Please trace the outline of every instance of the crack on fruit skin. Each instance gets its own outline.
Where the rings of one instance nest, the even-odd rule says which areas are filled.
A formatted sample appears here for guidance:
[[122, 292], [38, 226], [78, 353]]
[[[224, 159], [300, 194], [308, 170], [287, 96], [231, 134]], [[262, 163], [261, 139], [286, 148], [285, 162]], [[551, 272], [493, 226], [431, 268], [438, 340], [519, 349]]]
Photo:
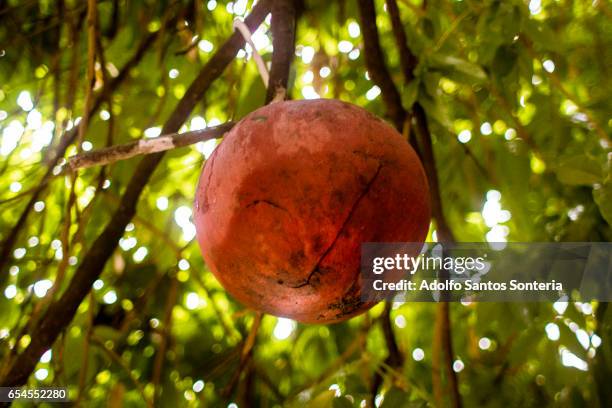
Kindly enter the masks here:
[[340, 310], [335, 316], [336, 319], [339, 319], [343, 317], [351, 314], [361, 306], [366, 303], [358, 297], [346, 297], [348, 298], [343, 298], [339, 301], [328, 306], [330, 310]]
[[[210, 170], [205, 186], [210, 187], [213, 174], [215, 160], [218, 149], [213, 152], [213, 153], [209, 160], [210, 160]], [[208, 211], [210, 206], [209, 201], [208, 195], [209, 191], [209, 187], [205, 189], [202, 205], [202, 212], [205, 213]], [[196, 208], [197, 211], [200, 208]]]
[[[355, 281], [345, 296], [338, 301], [330, 304], [327, 306], [327, 310], [332, 312], [336, 311], [334, 319], [342, 319], [353, 314], [357, 310], [363, 306], [366, 302], [363, 301], [360, 296], [359, 283]], [[326, 318], [324, 314], [320, 314], [317, 318], [319, 321]]]
[[351, 152], [355, 155], [360, 156], [366, 159], [371, 159], [376, 160], [380, 163], [384, 162], [383, 161], [383, 158], [377, 155], [374, 155], [362, 150], [354, 150]]
[[259, 204], [266, 204], [273, 207], [284, 211], [290, 213], [287, 209], [271, 200], [263, 199], [259, 199], [261, 200], [255, 200], [246, 205], [246, 208], [249, 208]]
[[339, 230], [336, 236], [330, 245], [318, 260], [317, 262], [305, 280], [301, 283], [295, 286], [291, 286], [292, 288], [297, 289], [304, 287], [311, 284], [311, 279], [317, 274], [321, 274], [320, 265], [321, 263], [331, 251], [340, 237], [342, 236], [347, 225], [360, 203], [365, 197], [378, 177], [384, 165], [380, 160], [378, 166], [374, 174], [368, 182], [360, 195], [354, 203]]

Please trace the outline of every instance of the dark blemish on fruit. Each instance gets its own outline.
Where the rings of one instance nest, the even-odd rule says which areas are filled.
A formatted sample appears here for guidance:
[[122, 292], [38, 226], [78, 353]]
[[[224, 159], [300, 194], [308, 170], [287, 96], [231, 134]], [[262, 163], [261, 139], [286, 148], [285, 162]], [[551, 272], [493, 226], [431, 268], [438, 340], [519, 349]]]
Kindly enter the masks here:
[[302, 264], [306, 259], [306, 257], [304, 251], [300, 250], [292, 253], [289, 260], [291, 264], [292, 265], [297, 267], [298, 266]]

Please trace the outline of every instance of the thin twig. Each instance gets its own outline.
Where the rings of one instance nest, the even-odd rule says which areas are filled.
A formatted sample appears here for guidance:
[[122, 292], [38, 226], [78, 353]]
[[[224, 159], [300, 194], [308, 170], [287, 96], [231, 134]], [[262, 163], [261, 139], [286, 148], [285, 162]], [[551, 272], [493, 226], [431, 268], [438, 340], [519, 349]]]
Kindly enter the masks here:
[[610, 377], [612, 373], [609, 362], [612, 355], [612, 345], [609, 340], [612, 335], [612, 320], [609, 315], [611, 312], [609, 308], [609, 302], [599, 302], [595, 313], [595, 317], [597, 324], [597, 332], [600, 338], [606, 339], [598, 350], [592, 366], [592, 373], [598, 398], [601, 406], [609, 406], [609, 402], [612, 401], [612, 390], [609, 385]]
[[143, 139], [125, 144], [113, 146], [89, 152], [82, 153], [69, 158], [68, 165], [71, 170], [86, 168], [103, 165], [131, 158], [140, 155], [152, 154], [190, 145], [199, 142], [219, 138], [221, 137], [235, 125], [232, 121], [221, 125], [204, 129], [182, 133], [172, 133], [153, 138]]
[[281, 403], [285, 400], [285, 398], [278, 388], [278, 386], [269, 376], [266, 371], [255, 362], [253, 360], [252, 365], [252, 369], [257, 375], [261, 382], [267, 386], [269, 390], [273, 393], [278, 402]]
[[369, 316], [365, 316], [368, 317], [353, 340], [327, 369], [318, 376], [306, 382], [291, 392], [287, 398], [287, 402], [296, 397], [301, 393], [321, 383], [340, 369], [354, 354], [363, 349], [366, 341], [368, 332], [376, 321], [369, 319]]
[[365, 337], [364, 333], [359, 333], [354, 339], [344, 350], [336, 360], [323, 372], [318, 376], [311, 380], [303, 384], [297, 389], [292, 392], [288, 398], [288, 400], [296, 397], [302, 392], [307, 390], [321, 383], [334, 374], [356, 353], [363, 349], [364, 347], [366, 337]]
[[450, 36], [458, 27], [459, 25], [472, 11], [469, 7], [466, 10], [452, 21], [451, 25], [440, 37], [433, 48], [428, 53], [433, 54], [440, 50], [446, 41]]
[[488, 87], [491, 94], [496, 100], [501, 107], [506, 113], [513, 123], [519, 138], [523, 140], [531, 149], [532, 151], [539, 159], [543, 160], [542, 154], [540, 152], [538, 148], [527, 130], [517, 117], [513, 111], [507, 99], [500, 93], [495, 84], [491, 82]]
[[94, 325], [95, 298], [93, 292], [90, 291], [89, 297], [87, 329], [83, 341], [83, 352], [82, 350], [83, 359], [79, 375], [77, 399], [75, 405], [80, 406], [84, 396], [86, 382], [89, 363], [89, 351]]
[[425, 17], [426, 13], [424, 9], [414, 4], [413, 4], [411, 0], [400, 0], [402, 4], [403, 4], [407, 7], [419, 18]]
[[[400, 351], [394, 334], [391, 320], [392, 302], [387, 300], [385, 303], [385, 308], [381, 316], [381, 323], [386, 344], [388, 351], [388, 355], [382, 364], [383, 364], [395, 370], [403, 365], [404, 359]], [[373, 379], [371, 386], [371, 405], [375, 407], [375, 400], [379, 389], [383, 382], [383, 377], [381, 372], [377, 372]]]
[[[222, 311], [218, 307], [217, 303], [208, 289], [205, 284], [202, 278], [199, 274], [196, 273], [191, 276], [195, 281], [205, 293], [216, 316], [223, 329], [228, 340], [240, 340], [240, 335], [237, 330], [233, 327], [230, 327], [226, 321], [224, 320]], [[237, 332], [239, 337], [237, 339]]]
[[442, 383], [442, 355], [442, 347], [441, 343], [442, 339], [441, 330], [442, 324], [441, 319], [438, 318], [438, 313], [436, 313], [434, 324], [432, 347], [432, 388], [435, 402], [437, 407], [444, 407], [444, 393]]
[[178, 291], [178, 281], [176, 278], [172, 278], [166, 302], [162, 331], [162, 338], [155, 357], [152, 376], [152, 382], [154, 389], [154, 401], [157, 403], [161, 393], [159, 388], [164, 364], [166, 357], [166, 353], [171, 333], [173, 310], [176, 302]]
[[97, 9], [96, 0], [88, 0], [87, 18], [88, 38], [87, 77], [87, 83], [85, 95], [84, 110], [78, 132], [78, 135], [76, 141], [77, 147], [77, 151], [82, 151], [82, 143], [86, 132], [88, 128], [93, 95], [93, 91], [95, 83], [96, 40], [97, 36]]
[[251, 38], [251, 32], [243, 21], [239, 19], [235, 19], [233, 25], [234, 28], [238, 30], [243, 37], [246, 43], [250, 45], [253, 53], [253, 57], [259, 72], [261, 78], [263, 82], [265, 87], [268, 87], [269, 81], [269, 73], [265, 64], [261, 56], [257, 50]]
[[249, 334], [245, 340], [242, 348], [240, 360], [238, 367], [229, 383], [221, 393], [226, 397], [231, 396], [235, 387], [238, 383], [241, 375], [251, 359], [256, 340], [257, 335], [262, 319], [263, 315], [261, 312], [257, 312], [253, 323], [250, 330]]
[[[78, 82], [81, 63], [80, 41], [81, 37], [81, 29], [86, 11], [86, 7], [83, 10], [69, 19], [69, 23], [71, 30], [71, 54], [69, 75], [67, 87], [67, 93], [65, 97], [65, 107], [72, 115], [78, 91]], [[68, 118], [65, 118], [62, 123], [62, 126], [57, 129], [59, 131], [63, 130], [67, 122]], [[62, 139], [58, 139], [58, 144], [61, 144]], [[65, 138], [68, 134], [64, 133], [63, 137]], [[51, 145], [55, 147], [55, 144]]]
[[[62, 30], [63, 24], [59, 24], [56, 30], [57, 42], [55, 52], [52, 59], [53, 85], [53, 121], [55, 125], [53, 138], [52, 140], [58, 137], [60, 133], [61, 122], [59, 121], [58, 114], [60, 108], [61, 100], [62, 73], [61, 66], [61, 60], [63, 53], [63, 47], [61, 47]], [[57, 4], [58, 14], [63, 15], [65, 12], [65, 4], [64, 0], [58, 0]], [[46, 155], [49, 149], [47, 149], [44, 154]]]
[[102, 350], [110, 357], [112, 361], [119, 365], [126, 373], [139, 392], [143, 400], [148, 408], [152, 408], [153, 405], [149, 398], [147, 398], [145, 390], [143, 386], [135, 375], [132, 369], [125, 363], [123, 359], [112, 350], [105, 346], [101, 340], [94, 336], [92, 336], [91, 343], [97, 346]]

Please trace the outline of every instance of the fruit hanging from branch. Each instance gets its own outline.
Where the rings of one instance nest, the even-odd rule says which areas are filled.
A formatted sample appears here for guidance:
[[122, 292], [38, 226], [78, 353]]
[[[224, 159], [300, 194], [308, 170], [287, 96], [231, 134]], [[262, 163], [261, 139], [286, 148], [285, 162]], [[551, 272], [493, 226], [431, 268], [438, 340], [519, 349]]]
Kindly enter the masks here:
[[332, 322], [346, 319], [369, 309], [374, 303], [361, 301], [360, 247], [363, 242], [421, 242], [425, 239], [430, 219], [429, 192], [425, 174], [416, 153], [399, 133], [380, 119], [359, 107], [335, 100], [321, 100], [274, 102], [249, 114], [230, 131], [206, 163], [200, 178], [195, 201], [195, 220], [198, 240], [208, 266], [226, 289], [241, 302], [256, 310], [305, 322]]

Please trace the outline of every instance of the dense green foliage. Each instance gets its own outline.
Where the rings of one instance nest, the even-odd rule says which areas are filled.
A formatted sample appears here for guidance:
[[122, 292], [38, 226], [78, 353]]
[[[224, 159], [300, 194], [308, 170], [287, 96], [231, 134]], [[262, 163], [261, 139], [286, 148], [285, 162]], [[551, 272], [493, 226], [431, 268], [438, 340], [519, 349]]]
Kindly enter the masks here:
[[[264, 315], [250, 358], [240, 358], [256, 315], [230, 298], [207, 269], [194, 238], [190, 209], [201, 166], [218, 140], [170, 151], [155, 172], [139, 202], [136, 215], [92, 291], [50, 353], [45, 354], [29, 381], [34, 385], [66, 385], [89, 406], [142, 406], [158, 392], [158, 406], [278, 406], [282, 405], [357, 406], [370, 399], [372, 376], [380, 372], [385, 381], [378, 391], [384, 407], [433, 405], [432, 364], [435, 304], [394, 304], [391, 314], [395, 336], [406, 362], [397, 370], [386, 365], [387, 346], [380, 322], [382, 303], [363, 316], [332, 326], [306, 326]], [[407, 108], [417, 101], [425, 107], [433, 137], [444, 210], [458, 241], [608, 241], [612, 236], [612, 118], [612, 6], [603, 0], [484, 0], [403, 0], [398, 3], [410, 47], [419, 60], [413, 81], [405, 85], [389, 18], [381, 1], [377, 1], [377, 23], [386, 61]], [[451, 323], [460, 390], [465, 406], [593, 406], [600, 402], [597, 384], [610, 379], [610, 339], [601, 333], [597, 303], [561, 302], [554, 304], [451, 304]], [[43, 177], [53, 148], [84, 111], [88, 51], [85, 1], [0, 1], [0, 238], [6, 240]], [[96, 64], [95, 91], [114, 78], [148, 33], [161, 30], [136, 66], [93, 115], [81, 146], [85, 151], [156, 135], [198, 71], [232, 32], [232, 19], [248, 14], [252, 1], [98, 1], [99, 39], [106, 65]], [[23, 349], [32, 339], [20, 335], [32, 315], [39, 316], [53, 281], [60, 280], [60, 293], [110, 217], [140, 158], [81, 171], [75, 182], [69, 175], [51, 176], [22, 225], [0, 277], [0, 358]], [[386, 111], [379, 91], [366, 72], [356, 1], [306, 1], [297, 25], [296, 56], [290, 77], [292, 99], [323, 97], [349, 100], [383, 117]], [[214, 83], [184, 126], [184, 131], [236, 119], [264, 104], [265, 90], [250, 52], [241, 51], [219, 80]], [[264, 60], [270, 60], [272, 50], [268, 19], [253, 37]], [[78, 153], [73, 143], [64, 157]], [[434, 224], [429, 239], [437, 239]]]

